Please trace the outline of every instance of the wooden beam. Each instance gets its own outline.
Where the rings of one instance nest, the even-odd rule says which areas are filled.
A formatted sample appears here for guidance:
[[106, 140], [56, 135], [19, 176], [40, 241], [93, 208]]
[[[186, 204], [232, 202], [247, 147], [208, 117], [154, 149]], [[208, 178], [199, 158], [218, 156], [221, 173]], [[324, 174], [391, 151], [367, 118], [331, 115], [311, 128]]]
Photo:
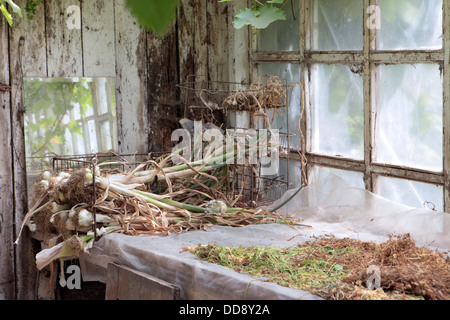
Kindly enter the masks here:
[[[11, 124], [13, 130], [12, 141], [12, 149], [14, 180], [14, 188], [15, 236], [18, 235], [24, 217], [28, 210], [27, 197], [26, 166], [26, 161], [24, 131], [24, 107], [22, 101], [22, 95], [23, 77], [47, 77], [47, 56], [45, 30], [44, 6], [38, 6], [36, 14], [33, 20], [26, 18], [16, 19], [14, 27], [10, 29], [9, 39], [11, 84], [12, 90], [11, 95], [12, 99]], [[19, 245], [15, 246], [16, 299], [33, 299], [36, 275], [35, 261], [30, 232], [26, 228], [20, 239]], [[25, 7], [25, 0], [16, 1], [21, 8]]]
[[[15, 292], [14, 253], [13, 235], [14, 213], [14, 202], [13, 179], [11, 138], [11, 119], [10, 92], [0, 91], [0, 150], [0, 186], [0, 241], [2, 245], [0, 252], [0, 300], [10, 300], [15, 298]], [[8, 33], [8, 28], [6, 19], [0, 18], [0, 83], [9, 85], [10, 82], [8, 56], [9, 56]]]
[[246, 83], [251, 83], [251, 75], [252, 75], [250, 63], [250, 46], [252, 38], [250, 27], [244, 27], [240, 29], [234, 29], [233, 22], [237, 13], [248, 5], [247, 1], [235, 1], [229, 3], [228, 16], [228, 29], [230, 30], [229, 39], [229, 81], [239, 83], [243, 82]]
[[206, 16], [207, 10], [206, 5], [206, 1], [201, 1], [181, 0], [178, 12], [177, 28], [178, 30], [178, 44], [180, 72], [180, 82], [193, 81], [199, 82], [208, 80], [208, 68], [207, 29]]
[[443, 1], [443, 5], [444, 13], [443, 18], [445, 22], [443, 26], [443, 45], [446, 53], [443, 65], [443, 108], [444, 112], [443, 114], [444, 136], [444, 177], [445, 182], [444, 193], [444, 211], [450, 214], [450, 128], [450, 57], [450, 30], [449, 26], [450, 22], [450, 1]]
[[[111, 55], [115, 55], [115, 70], [110, 70], [116, 77], [116, 99], [118, 114], [119, 148], [119, 153], [144, 153], [148, 151], [148, 118], [147, 106], [148, 102], [147, 89], [147, 79], [152, 76], [147, 72], [147, 53], [146, 48], [147, 40], [146, 38], [147, 34], [144, 29], [140, 27], [136, 19], [125, 6], [125, 0], [115, 0], [115, 16], [111, 17], [111, 24], [115, 25], [115, 42], [112, 46], [116, 50]], [[102, 56], [96, 53], [97, 56]]]
[[107, 268], [106, 290], [105, 297], [106, 300], [180, 300], [180, 287], [149, 275], [131, 268], [110, 263]]
[[374, 109], [372, 95], [373, 95], [372, 88], [374, 88], [373, 83], [374, 78], [372, 73], [376, 70], [372, 70], [373, 66], [371, 62], [371, 47], [374, 43], [373, 39], [376, 38], [376, 30], [370, 29], [366, 23], [369, 19], [369, 15], [367, 9], [371, 4], [371, 0], [364, 0], [363, 10], [365, 11], [360, 14], [363, 14], [364, 27], [363, 32], [363, 45], [364, 59], [362, 63], [363, 70], [362, 74], [363, 80], [363, 95], [364, 133], [364, 161], [365, 165], [364, 180], [366, 190], [373, 191], [373, 182], [372, 178], [373, 176], [370, 171], [370, 166], [372, 162], [374, 142], [372, 130], [372, 121], [375, 114], [373, 111]]
[[148, 60], [147, 64], [148, 74], [153, 75], [147, 79], [148, 111], [148, 147], [150, 152], [163, 152], [170, 151], [175, 144], [171, 141], [172, 132], [178, 128], [177, 109], [178, 106], [176, 84], [179, 83], [178, 75], [177, 54], [177, 32], [175, 26], [172, 26], [166, 35], [162, 38], [150, 32], [147, 34], [147, 56]]
[[115, 37], [115, 24], [114, 5], [115, 1], [107, 0], [87, 0], [82, 2], [81, 6], [82, 24], [83, 67], [84, 69], [83, 75], [86, 77], [114, 77], [116, 74], [115, 61], [116, 63]]
[[229, 33], [235, 29], [229, 31], [228, 18], [229, 3], [220, 3], [217, 1], [207, 1], [207, 24], [206, 29], [207, 33], [208, 67], [209, 80], [214, 81], [220, 81], [229, 82], [229, 74], [228, 61], [230, 57], [229, 54]]
[[80, 29], [69, 29], [67, 25], [68, 16], [67, 10], [72, 4], [81, 8], [80, 0], [46, 0], [43, 4], [45, 7], [46, 33], [48, 77], [83, 77], [83, 71], [82, 33]]

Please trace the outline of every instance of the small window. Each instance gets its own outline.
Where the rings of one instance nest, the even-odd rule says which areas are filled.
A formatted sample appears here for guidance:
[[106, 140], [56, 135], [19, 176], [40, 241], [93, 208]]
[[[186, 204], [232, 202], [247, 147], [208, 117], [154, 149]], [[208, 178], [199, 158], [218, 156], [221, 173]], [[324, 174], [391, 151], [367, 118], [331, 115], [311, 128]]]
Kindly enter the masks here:
[[24, 116], [25, 142], [28, 185], [32, 187], [34, 176], [45, 168], [51, 167], [50, 159], [55, 156], [71, 156], [91, 154], [106, 151], [117, 151], [118, 145], [117, 125], [115, 99], [115, 82], [113, 78], [24, 78], [23, 94], [24, 104], [26, 111]]
[[26, 151], [28, 159], [39, 159], [51, 155], [79, 155], [110, 150], [117, 151], [117, 130], [114, 91], [114, 79], [108, 78], [24, 78], [24, 104], [26, 109], [25, 120]]

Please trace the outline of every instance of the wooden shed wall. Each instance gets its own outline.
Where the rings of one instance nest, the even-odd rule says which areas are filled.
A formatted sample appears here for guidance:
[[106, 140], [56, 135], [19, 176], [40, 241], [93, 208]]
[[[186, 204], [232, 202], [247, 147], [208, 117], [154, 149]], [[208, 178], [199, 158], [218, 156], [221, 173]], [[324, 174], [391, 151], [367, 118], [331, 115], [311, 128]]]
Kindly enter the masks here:
[[[119, 136], [119, 152], [124, 153], [163, 151], [169, 146], [171, 133], [177, 126], [178, 110], [176, 85], [192, 74], [206, 75], [210, 80], [233, 81], [249, 80], [248, 63], [248, 34], [246, 30], [235, 31], [232, 26], [233, 17], [242, 4], [232, 5], [214, 0], [182, 0], [178, 13], [178, 20], [163, 39], [141, 28], [125, 7], [125, 0], [46, 0], [38, 7], [35, 19], [16, 19], [13, 28], [9, 27], [4, 18], [0, 19], [0, 83], [11, 86], [11, 92], [0, 92], [0, 299], [35, 299], [36, 272], [34, 256], [36, 252], [28, 232], [22, 236], [19, 245], [13, 245], [27, 208], [24, 135], [23, 125], [22, 82], [24, 76], [46, 77], [99, 76], [115, 77]], [[82, 29], [67, 29], [67, 8], [71, 5], [77, 5], [81, 9]], [[17, 4], [24, 9], [26, 0], [17, 0]]]

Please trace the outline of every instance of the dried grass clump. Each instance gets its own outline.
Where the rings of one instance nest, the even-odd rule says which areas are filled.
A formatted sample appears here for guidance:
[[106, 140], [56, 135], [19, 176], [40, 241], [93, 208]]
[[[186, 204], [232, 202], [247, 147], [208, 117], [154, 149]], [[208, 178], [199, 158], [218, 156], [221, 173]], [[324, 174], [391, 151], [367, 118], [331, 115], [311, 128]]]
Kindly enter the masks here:
[[[329, 300], [450, 300], [450, 261], [440, 252], [423, 247], [417, 247], [410, 234], [398, 236], [391, 236], [385, 243], [366, 242], [354, 239], [339, 239], [335, 237], [320, 238], [288, 248], [282, 248], [270, 246], [262, 247], [224, 247], [213, 244], [183, 248], [193, 253], [200, 259], [226, 266], [240, 272], [244, 272], [256, 277], [264, 277], [275, 283], [292, 288], [305, 290]], [[368, 289], [367, 284], [371, 275], [367, 271], [370, 266], [379, 266], [381, 287], [376, 290]]]
[[[267, 74], [259, 77], [255, 82], [250, 85], [249, 89], [245, 90], [237, 90], [230, 94], [223, 102], [222, 107], [226, 110], [232, 110], [256, 112], [263, 112], [267, 109], [276, 109], [286, 107], [288, 99], [287, 98], [287, 86], [280, 78]], [[263, 78], [267, 78], [266, 82], [262, 82]]]

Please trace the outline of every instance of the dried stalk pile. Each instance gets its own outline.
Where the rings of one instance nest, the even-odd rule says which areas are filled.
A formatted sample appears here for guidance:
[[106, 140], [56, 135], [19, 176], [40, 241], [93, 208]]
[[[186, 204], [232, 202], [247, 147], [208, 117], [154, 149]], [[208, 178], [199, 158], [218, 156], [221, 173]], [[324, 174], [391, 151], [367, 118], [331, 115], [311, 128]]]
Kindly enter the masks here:
[[166, 235], [194, 230], [205, 229], [213, 225], [237, 227], [251, 224], [284, 223], [295, 225], [293, 221], [269, 211], [234, 207], [237, 200], [230, 192], [231, 175], [229, 166], [224, 164], [215, 164], [217, 159], [211, 156], [206, 160], [175, 165], [171, 161], [171, 154], [156, 160], [144, 162], [132, 170], [112, 173], [98, 165], [93, 172], [89, 169], [83, 169], [73, 172], [43, 172], [33, 187], [33, 207], [27, 215], [24, 222], [31, 230], [45, 234], [54, 246], [41, 252], [36, 256], [37, 267], [41, 269], [56, 259], [71, 255], [82, 250], [87, 251], [98, 237], [111, 232], [119, 232], [129, 235]]
[[[279, 77], [265, 74], [267, 75], [262, 75], [253, 83], [250, 86], [247, 90], [240, 89], [233, 92], [223, 101], [222, 107], [226, 110], [232, 110], [256, 112], [263, 112], [267, 109], [276, 109], [286, 107], [287, 103], [287, 87]], [[266, 82], [262, 82], [263, 78], [267, 78]]]

